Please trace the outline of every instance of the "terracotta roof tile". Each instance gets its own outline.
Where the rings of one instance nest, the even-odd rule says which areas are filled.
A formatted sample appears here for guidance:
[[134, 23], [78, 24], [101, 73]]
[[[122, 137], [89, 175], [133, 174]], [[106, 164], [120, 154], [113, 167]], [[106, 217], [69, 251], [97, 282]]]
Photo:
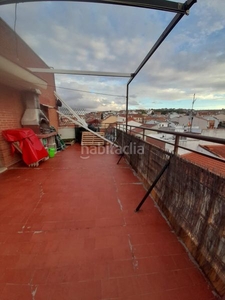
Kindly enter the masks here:
[[157, 123], [155, 124], [144, 124], [140, 126], [141, 128], [148, 127], [146, 128], [151, 128], [157, 125]]
[[152, 138], [147, 136], [146, 138], [146, 142], [152, 145], [154, 145], [165, 150], [165, 145], [166, 143], [164, 141], [157, 139]]
[[217, 156], [221, 158], [224, 158], [225, 160], [225, 145], [200, 145], [201, 147]]
[[207, 169], [214, 173], [222, 176], [225, 177], [225, 161], [223, 162], [218, 161], [212, 158], [206, 157], [200, 154], [194, 153], [187, 153], [189, 154], [182, 155], [183, 158], [205, 169]]
[[130, 131], [128, 128], [129, 132], [129, 133], [134, 134], [136, 134], [143, 133], [143, 129], [139, 128], [132, 128]]

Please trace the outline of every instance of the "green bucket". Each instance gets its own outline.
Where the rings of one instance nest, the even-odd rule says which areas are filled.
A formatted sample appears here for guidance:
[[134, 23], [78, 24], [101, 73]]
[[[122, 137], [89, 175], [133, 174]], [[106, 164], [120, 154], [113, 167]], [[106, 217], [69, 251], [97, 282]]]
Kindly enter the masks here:
[[48, 148], [48, 153], [50, 158], [53, 158], [55, 155], [55, 148]]

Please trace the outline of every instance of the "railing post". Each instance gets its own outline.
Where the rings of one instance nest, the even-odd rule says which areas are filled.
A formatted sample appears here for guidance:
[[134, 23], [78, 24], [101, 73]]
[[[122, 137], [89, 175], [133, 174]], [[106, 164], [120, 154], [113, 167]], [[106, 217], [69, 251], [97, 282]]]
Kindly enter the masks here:
[[177, 155], [178, 153], [179, 142], [180, 136], [178, 135], [176, 135], [174, 147], [174, 154]]
[[145, 129], [143, 129], [143, 141], [145, 141]]

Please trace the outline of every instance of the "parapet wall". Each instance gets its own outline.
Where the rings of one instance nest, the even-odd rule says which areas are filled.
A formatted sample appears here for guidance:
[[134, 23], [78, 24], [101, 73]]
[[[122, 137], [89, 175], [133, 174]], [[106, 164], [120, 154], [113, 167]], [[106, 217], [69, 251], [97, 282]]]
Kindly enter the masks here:
[[[221, 177], [191, 163], [186, 161], [178, 156], [172, 156], [170, 164], [168, 168], [157, 184], [151, 195], [158, 205], [176, 232], [177, 236], [181, 238], [200, 267], [220, 295], [225, 295], [225, 178]], [[118, 131], [118, 144], [124, 146], [130, 145], [129, 149], [137, 149], [143, 146], [144, 152], [142, 155], [139, 151], [132, 151], [126, 154], [126, 158], [140, 177], [147, 188], [151, 185], [170, 156], [164, 151], [133, 136]], [[144, 204], [142, 208], [144, 211]]]

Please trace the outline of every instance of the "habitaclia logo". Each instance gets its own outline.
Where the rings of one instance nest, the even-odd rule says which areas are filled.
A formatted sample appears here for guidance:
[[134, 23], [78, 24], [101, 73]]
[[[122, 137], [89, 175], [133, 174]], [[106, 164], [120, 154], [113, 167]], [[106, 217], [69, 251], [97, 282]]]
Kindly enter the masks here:
[[91, 158], [89, 157], [92, 155], [99, 155], [114, 154], [121, 155], [122, 153], [126, 155], [136, 154], [140, 155], [144, 154], [144, 146], [142, 145], [138, 145], [134, 142], [135, 143], [130, 143], [129, 145], [125, 146], [81, 146], [81, 153], [80, 158], [85, 159]]

